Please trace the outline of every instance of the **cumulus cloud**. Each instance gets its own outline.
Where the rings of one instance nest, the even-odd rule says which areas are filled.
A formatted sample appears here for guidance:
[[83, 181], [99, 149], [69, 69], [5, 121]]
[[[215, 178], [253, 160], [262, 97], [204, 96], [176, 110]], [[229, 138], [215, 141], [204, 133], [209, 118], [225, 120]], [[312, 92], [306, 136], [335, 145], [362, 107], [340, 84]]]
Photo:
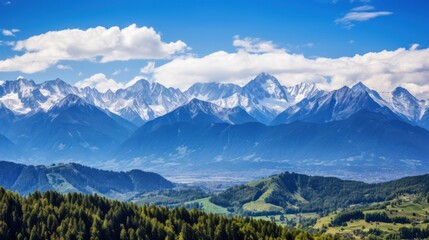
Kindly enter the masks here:
[[15, 36], [15, 33], [19, 32], [21, 30], [17, 29], [9, 29], [11, 30], [7, 29], [3, 29], [2, 32], [3, 35], [6, 36]]
[[274, 52], [278, 51], [278, 50], [272, 41], [263, 41], [260, 39], [247, 37], [243, 39], [239, 38], [241, 37], [237, 35], [235, 37], [234, 35], [233, 46], [235, 47], [239, 50], [247, 52], [256, 53], [261, 53]]
[[107, 92], [110, 88], [110, 90], [115, 91], [121, 88], [123, 88], [123, 86], [121, 83], [117, 83], [115, 80], [107, 78], [104, 73], [98, 73], [91, 76], [90, 77], [76, 83], [75, 86], [79, 88], [83, 88], [88, 87], [95, 88], [101, 92]]
[[154, 72], [155, 66], [155, 62], [151, 61], [153, 62], [148, 62], [146, 66], [140, 69], [140, 72], [144, 74], [150, 74]]
[[105, 28], [101, 26], [84, 30], [78, 29], [70, 29], [49, 32], [16, 42], [12, 49], [16, 51], [22, 51], [25, 53], [0, 61], [0, 72], [13, 71], [20, 71], [26, 73], [35, 73], [46, 69], [62, 60], [78, 61], [83, 60], [87, 60], [104, 63], [115, 61], [123, 61], [135, 59], [168, 59], [189, 49], [184, 42], [180, 41], [166, 43], [161, 40], [161, 36], [153, 28], [145, 27], [141, 27], [134, 24], [122, 29], [118, 27]]
[[[418, 86], [427, 86], [429, 82], [429, 49], [417, 49], [417, 45], [413, 45], [410, 49], [401, 48], [389, 51], [372, 52], [351, 57], [329, 58], [320, 57], [316, 58], [308, 58], [303, 55], [290, 53], [281, 48], [266, 52], [243, 51], [243, 48], [238, 47], [237, 51], [233, 52], [218, 51], [202, 57], [190, 56], [183, 56], [175, 59], [155, 69], [153, 76], [154, 80], [168, 86], [180, 88], [184, 90], [196, 82], [229, 82], [243, 85], [260, 72], [268, 72], [274, 74], [283, 84], [288, 86], [303, 82], [313, 82], [323, 89], [330, 90], [339, 88], [345, 85], [350, 86], [360, 81], [377, 90], [384, 91], [389, 91], [395, 87], [412, 83]], [[247, 49], [256, 49], [259, 43], [253, 42], [254, 46], [248, 46]], [[429, 94], [429, 91], [413, 92], [421, 95]]]
[[120, 89], [126, 88], [133, 85], [138, 81], [145, 78], [143, 77], [145, 76], [138, 75], [140, 76], [136, 76], [128, 82], [126, 83], [118, 82], [113, 79], [107, 77], [105, 74], [101, 73], [97, 73], [87, 78], [76, 83], [75, 84], [76, 87], [81, 88], [89, 87], [94, 88], [103, 93], [108, 92], [106, 91], [110, 90], [114, 92]]

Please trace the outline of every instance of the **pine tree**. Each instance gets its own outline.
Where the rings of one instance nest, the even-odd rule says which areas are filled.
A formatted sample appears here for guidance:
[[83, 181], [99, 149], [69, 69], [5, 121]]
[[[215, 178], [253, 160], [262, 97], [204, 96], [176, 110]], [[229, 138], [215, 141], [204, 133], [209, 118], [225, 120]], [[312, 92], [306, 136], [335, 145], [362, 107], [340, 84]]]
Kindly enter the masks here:
[[120, 240], [128, 240], [128, 235], [126, 230], [124, 229], [126, 228], [122, 228], [120, 234]]

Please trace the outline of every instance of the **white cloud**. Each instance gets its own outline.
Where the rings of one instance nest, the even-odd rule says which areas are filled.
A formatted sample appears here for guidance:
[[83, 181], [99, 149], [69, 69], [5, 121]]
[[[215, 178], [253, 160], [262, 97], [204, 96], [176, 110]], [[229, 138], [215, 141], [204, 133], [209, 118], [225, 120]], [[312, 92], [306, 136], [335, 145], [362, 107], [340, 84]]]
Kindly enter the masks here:
[[275, 52], [279, 50], [275, 46], [272, 41], [263, 41], [257, 38], [251, 38], [247, 37], [243, 39], [240, 39], [240, 38], [237, 34], [234, 38], [233, 42], [233, 46], [237, 48], [238, 50], [253, 53], [262, 53]]
[[98, 73], [76, 83], [75, 84], [76, 87], [81, 88], [89, 87], [94, 88], [103, 93], [107, 92], [109, 89], [114, 92], [115, 90], [126, 88], [133, 85], [134, 84], [138, 81], [145, 78], [143, 77], [145, 76], [138, 75], [140, 76], [136, 76], [128, 82], [126, 83], [118, 82], [113, 79], [108, 78], [105, 74], [101, 73]]
[[415, 95], [420, 97], [420, 99], [425, 100], [429, 100], [429, 84], [419, 85], [414, 83], [408, 82], [407, 83], [403, 83], [401, 86], [405, 88], [409, 91]]
[[123, 84], [119, 83], [112, 79], [107, 78], [104, 73], [98, 73], [96, 74], [95, 74], [90, 77], [76, 83], [75, 86], [81, 88], [89, 87], [94, 88], [95, 88], [101, 92], [107, 92], [110, 88], [110, 90], [115, 91], [121, 88], [123, 88]]
[[[277, 49], [273, 51], [260, 53], [248, 52], [239, 49], [235, 52], [229, 53], [222, 50], [202, 57], [184, 56], [175, 59], [155, 69], [153, 77], [154, 80], [168, 86], [181, 88], [183, 91], [196, 82], [229, 82], [243, 85], [260, 72], [268, 72], [274, 74], [283, 84], [288, 86], [303, 82], [314, 82], [324, 89], [330, 90], [339, 88], [345, 85], [350, 86], [360, 81], [377, 90], [388, 91], [397, 86], [413, 83], [417, 86], [429, 86], [429, 49], [419, 49], [412, 47], [409, 49], [401, 48], [391, 51], [372, 52], [351, 57], [329, 58], [308, 58], [303, 55], [289, 53], [283, 49]], [[429, 96], [429, 91], [424, 91], [425, 95]], [[424, 92], [416, 93], [421, 96]], [[251, 50], [255, 46], [249, 46]]]
[[415, 43], [411, 45], [410, 50], [412, 51], [417, 50], [420, 45], [416, 43]]
[[21, 30], [17, 29], [10, 29], [12, 30], [7, 29], [3, 29], [2, 32], [3, 35], [6, 36], [15, 36], [15, 33], [19, 32]]
[[362, 6], [356, 7], [351, 10], [352, 11], [356, 12], [359, 11], [367, 11], [374, 10], [374, 6], [368, 5], [364, 5]]
[[57, 64], [59, 65], [55, 66], [58, 68], [56, 69], [65, 70], [72, 70], [72, 67], [68, 65]]
[[384, 16], [394, 14], [391, 12], [384, 11], [381, 11], [377, 12], [351, 12], [347, 13], [344, 17], [336, 20], [337, 23], [349, 23], [353, 21], [367, 21], [373, 18], [379, 17], [380, 16]]
[[90, 28], [85, 30], [75, 29], [70, 29], [49, 32], [16, 42], [13, 49], [16, 51], [23, 51], [24, 54], [0, 61], [0, 72], [15, 71], [19, 71], [27, 73], [35, 73], [46, 69], [62, 60], [76, 61], [87, 60], [104, 63], [114, 61], [123, 61], [135, 59], [168, 59], [189, 49], [186, 44], [179, 40], [175, 42], [166, 43], [161, 40], [161, 36], [152, 28], [144, 27], [138, 27], [134, 24], [122, 29], [115, 27], [108, 28], [102, 27]]
[[353, 27], [354, 26], [353, 22], [358, 21], [360, 22], [365, 21], [381, 16], [385, 16], [393, 14], [392, 12], [382, 11], [378, 12], [351, 12], [347, 13], [344, 17], [335, 20], [335, 23], [339, 24], [343, 24], [344, 26], [345, 27], [349, 29]]
[[153, 62], [148, 62], [146, 66], [140, 69], [140, 72], [144, 74], [150, 74], [154, 72], [155, 68], [155, 62], [151, 61]]

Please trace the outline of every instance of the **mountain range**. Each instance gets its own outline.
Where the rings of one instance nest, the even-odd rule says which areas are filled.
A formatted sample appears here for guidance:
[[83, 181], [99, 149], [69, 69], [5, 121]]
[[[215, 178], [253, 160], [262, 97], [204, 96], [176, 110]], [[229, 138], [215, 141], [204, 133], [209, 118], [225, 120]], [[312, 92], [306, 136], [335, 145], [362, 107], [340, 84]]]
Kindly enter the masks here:
[[[183, 93], [180, 89], [168, 88], [158, 83], [148, 81], [143, 79], [126, 88], [115, 91], [101, 92], [94, 88], [87, 87], [82, 89], [70, 85], [59, 79], [47, 81], [37, 85], [33, 80], [21, 79], [5, 81], [0, 85], [0, 115], [3, 126], [5, 118], [11, 121], [12, 115], [21, 116], [32, 115], [41, 111], [47, 112], [69, 94], [73, 94], [81, 98], [88, 103], [140, 126], [144, 123], [164, 115], [194, 99], [210, 102], [224, 108], [240, 107], [258, 121], [267, 125], [281, 121], [281, 119], [274, 120], [281, 112], [284, 119], [288, 115], [302, 114], [306, 111], [315, 112], [323, 111], [328, 104], [334, 104], [336, 108], [331, 117], [323, 120], [332, 121], [347, 115], [344, 111], [355, 112], [363, 107], [368, 107], [361, 104], [373, 104], [372, 107], [387, 108], [401, 118], [415, 125], [427, 126], [429, 101], [417, 99], [404, 88], [399, 87], [390, 93], [384, 92], [380, 94], [368, 88], [360, 82], [350, 88], [346, 87], [329, 92], [318, 89], [316, 85], [311, 83], [303, 83], [288, 87], [284, 86], [273, 76], [267, 73], [261, 73], [242, 87], [234, 84], [218, 83], [196, 83]], [[284, 120], [290, 122], [300, 118], [296, 116]], [[372, 102], [368, 102], [368, 98], [372, 99]]]
[[168, 88], [158, 83], [141, 80], [129, 87], [115, 91], [101, 92], [94, 88], [77, 88], [58, 79], [37, 84], [33, 81], [21, 78], [0, 84], [0, 153], [3, 159], [48, 163], [64, 161], [76, 161], [92, 164], [113, 163], [122, 167], [142, 167], [170, 172], [180, 169], [270, 169], [301, 168], [298, 170], [319, 169], [329, 171], [345, 169], [352, 172], [368, 169], [389, 173], [393, 170], [419, 172], [429, 170], [429, 101], [418, 99], [404, 88], [399, 87], [390, 93], [379, 93], [360, 83], [328, 92], [318, 89], [315, 84], [304, 83], [288, 87], [282, 86], [275, 77], [267, 73], [261, 73], [244, 86], [224, 83], [196, 83], [183, 93], [180, 89]]
[[55, 164], [47, 166], [41, 165], [36, 166], [19, 164], [11, 162], [0, 161], [0, 186], [20, 193], [26, 195], [37, 190], [44, 192], [50, 190], [54, 190], [61, 193], [78, 192], [89, 194], [96, 193], [111, 198], [125, 200], [129, 199], [138, 194], [150, 191], [173, 188], [175, 185], [158, 174], [150, 172], [144, 172], [140, 170], [133, 170], [126, 172], [116, 172], [97, 169], [84, 166], [76, 163], [62, 164]]

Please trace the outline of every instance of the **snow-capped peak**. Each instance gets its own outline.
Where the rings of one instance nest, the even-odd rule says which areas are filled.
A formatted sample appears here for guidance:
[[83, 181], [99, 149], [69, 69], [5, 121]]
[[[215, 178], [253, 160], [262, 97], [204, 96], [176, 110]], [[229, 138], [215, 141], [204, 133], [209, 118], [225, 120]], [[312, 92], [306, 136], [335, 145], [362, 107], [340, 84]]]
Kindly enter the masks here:
[[369, 92], [370, 90], [366, 85], [359, 81], [359, 82], [354, 85], [354, 87], [353, 85], [351, 89], [356, 92], [361, 91], [365, 92]]
[[78, 96], [73, 94], [69, 94], [57, 104], [52, 108], [56, 108], [59, 109], [69, 108], [73, 106], [81, 106], [90, 105]]
[[391, 105], [392, 110], [396, 113], [403, 116], [404, 117], [409, 120], [414, 121], [418, 120], [422, 115], [424, 111], [423, 107], [421, 105], [420, 101], [416, 98], [404, 88], [400, 87], [397, 87], [392, 93], [390, 98], [389, 101]]
[[196, 83], [192, 85], [189, 89], [184, 92], [187, 97], [191, 99], [192, 98], [197, 98], [204, 101], [212, 101], [232, 96], [232, 95], [241, 91], [241, 87], [237, 85], [228, 83], [221, 83], [212, 82], [208, 83]]
[[397, 89], [396, 87], [392, 93], [394, 96], [399, 97], [405, 97], [409, 99], [411, 99], [417, 101], [417, 100], [411, 93], [410, 94], [408, 90], [402, 87], [397, 87]]
[[252, 80], [242, 88], [246, 95], [251, 96], [257, 99], [271, 98], [280, 99], [287, 101], [287, 95], [283, 87], [277, 79], [273, 76], [267, 73], [262, 73], [258, 75]]
[[306, 98], [311, 98], [317, 96], [323, 95], [323, 91], [317, 88], [316, 84], [312, 83], [299, 83], [299, 84], [289, 87], [285, 88], [289, 95], [288, 96], [288, 100], [292, 103], [297, 103], [301, 101]]

